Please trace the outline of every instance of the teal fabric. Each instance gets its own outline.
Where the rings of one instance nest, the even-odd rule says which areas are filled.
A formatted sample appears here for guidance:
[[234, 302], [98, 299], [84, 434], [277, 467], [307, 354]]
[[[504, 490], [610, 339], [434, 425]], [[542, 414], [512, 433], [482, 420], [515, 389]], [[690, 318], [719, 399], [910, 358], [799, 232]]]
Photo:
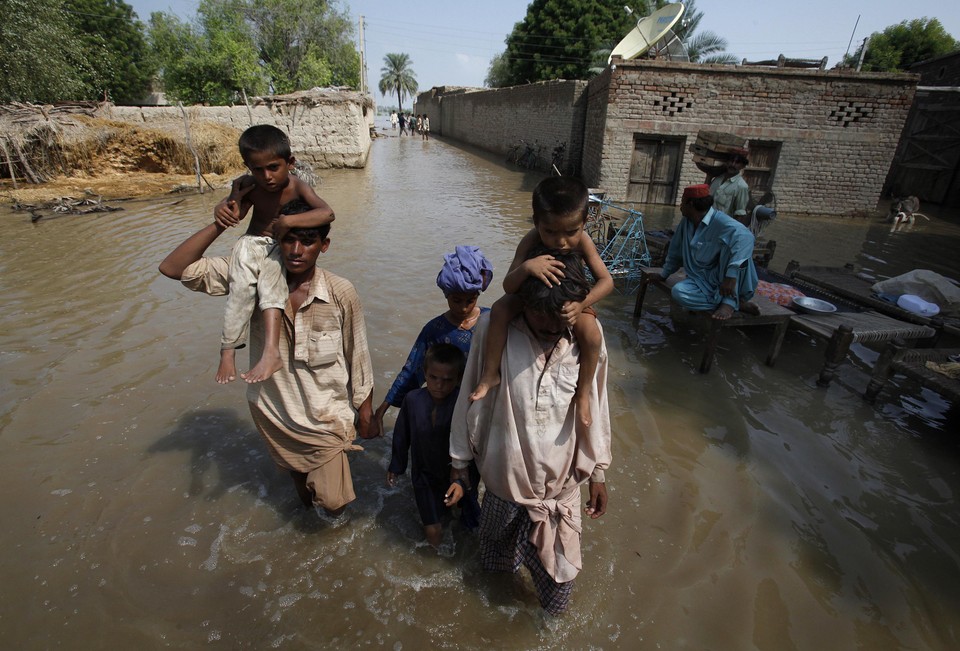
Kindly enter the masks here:
[[[691, 310], [713, 310], [722, 303], [726, 303], [737, 309], [740, 301], [751, 300], [758, 284], [758, 277], [752, 259], [755, 238], [747, 228], [726, 214], [711, 208], [696, 229], [687, 217], [683, 217], [670, 243], [661, 277], [666, 278], [683, 266], [687, 277], [672, 288], [673, 298], [682, 306]], [[737, 278], [737, 297], [721, 297], [719, 289], [725, 277]]]

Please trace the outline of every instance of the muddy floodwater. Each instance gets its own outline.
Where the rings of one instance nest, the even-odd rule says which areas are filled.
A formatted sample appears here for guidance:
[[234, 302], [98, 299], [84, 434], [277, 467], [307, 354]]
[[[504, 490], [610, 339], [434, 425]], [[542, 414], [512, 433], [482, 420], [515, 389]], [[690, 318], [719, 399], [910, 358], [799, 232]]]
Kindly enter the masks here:
[[[815, 386], [825, 344], [791, 330], [775, 367], [763, 365], [770, 334], [765, 328], [725, 332], [711, 374], [696, 373], [702, 345], [691, 331], [673, 324], [664, 295], [651, 291], [643, 321], [632, 323], [633, 296], [614, 295], [598, 306], [609, 348], [614, 463], [607, 474], [611, 502], [606, 517], [584, 523], [584, 566], [565, 617], [543, 617], [528, 578], [483, 574], [475, 540], [457, 525], [449, 528], [440, 554], [425, 546], [409, 481], [387, 489], [388, 440], [371, 440], [350, 457], [357, 494], [346, 523], [334, 527], [301, 507], [287, 476], [274, 466], [251, 421], [241, 384], [215, 384], [223, 301], [190, 292], [155, 271], [162, 257], [209, 220], [220, 193], [126, 203], [121, 213], [40, 219], [0, 209], [5, 235], [0, 241], [0, 478], [0, 648], [7, 649], [354, 649], [931, 649], [960, 649], [960, 458], [955, 419], [940, 396], [899, 379], [874, 408], [861, 399], [876, 352], [857, 345], [829, 389]], [[516, 245], [528, 227], [530, 190], [541, 177], [506, 167], [499, 158], [440, 140], [377, 138], [366, 170], [326, 170], [319, 190], [338, 214], [322, 265], [354, 282], [363, 301], [380, 402], [423, 323], [447, 308], [435, 281], [444, 254], [458, 244], [478, 244], [495, 265], [497, 288]], [[772, 266], [855, 263], [884, 277], [919, 267], [960, 276], [958, 214], [929, 213], [908, 232], [891, 234], [881, 220], [782, 217], [765, 234], [779, 242]], [[648, 229], [671, 225], [678, 217], [674, 208], [648, 207]], [[230, 232], [212, 250], [226, 253], [239, 233]], [[480, 298], [488, 306], [501, 292], [496, 288]]]

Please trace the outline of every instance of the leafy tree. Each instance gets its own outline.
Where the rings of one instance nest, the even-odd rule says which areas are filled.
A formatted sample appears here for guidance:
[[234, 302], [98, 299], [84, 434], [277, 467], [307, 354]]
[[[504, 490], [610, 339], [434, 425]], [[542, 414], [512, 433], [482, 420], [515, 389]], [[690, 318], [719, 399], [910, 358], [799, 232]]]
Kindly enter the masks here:
[[509, 72], [503, 85], [515, 85], [559, 78], [578, 79], [587, 77], [591, 60], [591, 52], [611, 42], [615, 43], [635, 24], [635, 20], [623, 11], [623, 0], [533, 0], [528, 7], [526, 17], [516, 24], [506, 40], [506, 56]]
[[115, 103], [130, 103], [142, 99], [147, 92], [154, 72], [149, 63], [143, 24], [137, 19], [132, 7], [121, 0], [64, 0], [64, 7], [83, 46], [85, 57], [91, 66], [83, 74], [88, 88], [100, 97], [106, 95]]
[[261, 60], [268, 71], [274, 92], [281, 93], [318, 86], [339, 85], [357, 87], [359, 80], [359, 57], [353, 43], [353, 25], [347, 14], [338, 10], [335, 5], [327, 0], [244, 0], [244, 12], [252, 28], [252, 35]]
[[[491, 73], [496, 62], [498, 74], [488, 74], [488, 86], [504, 86], [560, 78], [587, 78], [603, 71], [614, 45], [636, 24], [636, 15], [627, 15], [622, 0], [591, 2], [584, 0], [536, 0], [529, 5], [525, 19], [516, 25], [506, 40], [507, 50], [491, 61]], [[703, 15], [695, 6], [695, 0], [688, 0], [682, 20], [673, 31], [686, 42], [691, 61], [709, 63], [735, 63], [736, 56], [722, 52], [727, 46], [726, 40], [708, 31], [693, 37]], [[667, 4], [667, 0], [640, 0], [630, 4], [644, 16]], [[498, 72], [505, 67], [506, 73]]]
[[92, 74], [92, 70], [86, 62], [81, 41], [70, 24], [70, 18], [63, 10], [62, 0], [3, 0], [3, 19], [0, 23], [0, 102], [14, 101], [44, 103], [85, 98], [91, 92], [84, 82], [84, 75]]
[[505, 53], [500, 53], [492, 57], [484, 83], [486, 87], [496, 88], [508, 85], [509, 63]]
[[[960, 44], [949, 34], [937, 19], [920, 18], [889, 26], [879, 33], [872, 34], [867, 45], [862, 70], [888, 72], [909, 70], [910, 65], [952, 52], [960, 48]], [[863, 45], [855, 53], [844, 58], [844, 65], [855, 66], [859, 60]]]
[[395, 91], [397, 95], [399, 108], [402, 113], [402, 102], [404, 97], [413, 95], [419, 89], [412, 66], [412, 62], [408, 54], [400, 53], [389, 53], [384, 56], [384, 65], [381, 69], [381, 77], [379, 83], [379, 90], [384, 96]]
[[149, 33], [151, 49], [161, 73], [164, 89], [171, 98], [186, 103], [228, 104], [237, 101], [243, 91], [253, 94], [266, 93], [268, 85], [257, 55], [257, 51], [243, 17], [228, 10], [224, 3], [203, 0], [200, 5], [197, 21], [192, 24], [183, 22], [175, 16], [159, 12], [151, 15]]
[[353, 27], [348, 17], [337, 9], [335, 2], [324, 0], [200, 0], [197, 19], [191, 23], [182, 23], [176, 17], [165, 14], [153, 14], [149, 34], [151, 50], [158, 60], [165, 89], [173, 97], [185, 102], [230, 103], [238, 100], [243, 90], [249, 94], [284, 93], [320, 86], [335, 85], [357, 87], [359, 80], [359, 57], [352, 41]]

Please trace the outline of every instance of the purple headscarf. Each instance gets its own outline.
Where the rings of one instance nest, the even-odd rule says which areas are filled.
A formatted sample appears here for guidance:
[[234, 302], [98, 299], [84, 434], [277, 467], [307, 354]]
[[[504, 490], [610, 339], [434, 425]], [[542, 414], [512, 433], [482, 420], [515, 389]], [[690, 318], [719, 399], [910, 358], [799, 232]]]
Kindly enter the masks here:
[[476, 293], [484, 291], [489, 285], [493, 277], [492, 265], [477, 246], [456, 246], [455, 253], [444, 254], [444, 264], [437, 278], [437, 285], [445, 294], [456, 293]]

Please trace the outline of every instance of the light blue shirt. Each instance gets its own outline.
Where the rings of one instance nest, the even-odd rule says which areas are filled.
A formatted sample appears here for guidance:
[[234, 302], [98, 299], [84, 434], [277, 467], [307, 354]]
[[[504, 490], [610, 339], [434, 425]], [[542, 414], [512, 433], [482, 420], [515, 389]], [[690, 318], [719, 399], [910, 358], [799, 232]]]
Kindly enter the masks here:
[[[747, 228], [729, 216], [711, 207], [697, 228], [686, 217], [682, 218], [670, 243], [661, 275], [665, 279], [682, 266], [685, 270], [687, 279], [693, 281], [704, 295], [717, 297], [715, 302], [720, 303], [719, 288], [724, 279], [737, 277], [743, 264], [752, 258], [755, 239]], [[743, 290], [752, 290], [756, 285], [756, 273], [753, 271], [753, 288], [743, 286]], [[745, 286], [751, 284], [747, 279]]]

